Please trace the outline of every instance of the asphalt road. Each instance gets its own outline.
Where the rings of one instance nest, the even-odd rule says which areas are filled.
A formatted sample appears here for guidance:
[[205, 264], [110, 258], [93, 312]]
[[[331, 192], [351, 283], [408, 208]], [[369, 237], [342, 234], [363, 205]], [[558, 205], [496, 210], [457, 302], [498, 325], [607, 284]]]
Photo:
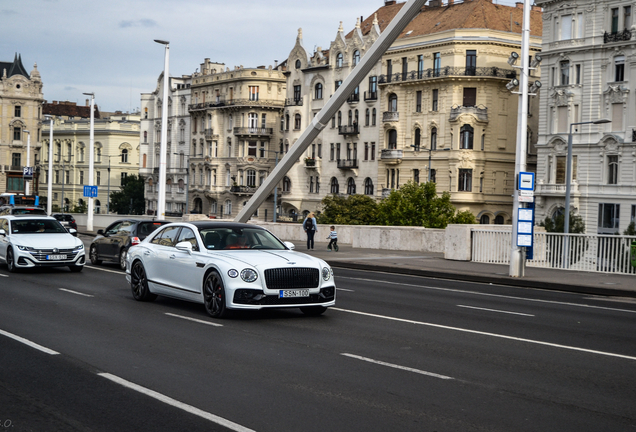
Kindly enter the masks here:
[[617, 431], [636, 430], [636, 304], [633, 300], [593, 297], [564, 293], [337, 269], [338, 303], [321, 317], [306, 317], [295, 309], [235, 314], [226, 320], [214, 320], [206, 316], [203, 306], [162, 298], [152, 303], [135, 303], [122, 273], [113, 265], [89, 266], [79, 275], [64, 269], [45, 269], [11, 275], [0, 264], [0, 431], [249, 431]]

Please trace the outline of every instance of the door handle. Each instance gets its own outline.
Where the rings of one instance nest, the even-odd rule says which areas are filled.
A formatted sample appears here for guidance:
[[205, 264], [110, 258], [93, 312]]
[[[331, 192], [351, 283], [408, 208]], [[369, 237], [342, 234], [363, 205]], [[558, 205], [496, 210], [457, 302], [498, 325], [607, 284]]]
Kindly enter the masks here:
[[144, 255], [149, 256], [150, 255], [150, 251], [144, 251]]
[[172, 259], [176, 259], [176, 255], [175, 254], [171, 254], [169, 258]]

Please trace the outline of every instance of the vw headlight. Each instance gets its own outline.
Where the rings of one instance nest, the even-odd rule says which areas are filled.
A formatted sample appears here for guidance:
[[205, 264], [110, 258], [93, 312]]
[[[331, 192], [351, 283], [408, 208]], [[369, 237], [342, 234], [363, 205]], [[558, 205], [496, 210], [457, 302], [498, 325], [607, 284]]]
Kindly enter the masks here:
[[77, 246], [73, 249], [73, 252], [78, 252], [84, 249], [84, 245], [82, 244], [81, 244]]
[[248, 269], [243, 269], [241, 272], [241, 278], [246, 282], [251, 283], [257, 280], [258, 276], [256, 272], [252, 269], [246, 268]]
[[16, 245], [19, 250], [24, 251], [33, 251], [36, 250], [31, 247]]
[[325, 267], [322, 269], [322, 276], [323, 280], [327, 281], [331, 278], [332, 274], [331, 268]]
[[231, 270], [228, 270], [228, 275], [229, 277], [234, 278], [238, 277], [239, 274], [237, 270], [233, 269], [229, 269]]

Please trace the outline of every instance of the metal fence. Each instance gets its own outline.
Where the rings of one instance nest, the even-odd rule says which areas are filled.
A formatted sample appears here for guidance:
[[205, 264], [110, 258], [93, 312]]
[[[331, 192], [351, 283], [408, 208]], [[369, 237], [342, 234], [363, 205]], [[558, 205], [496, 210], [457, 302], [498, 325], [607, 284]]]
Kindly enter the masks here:
[[[636, 274], [636, 269], [630, 264], [630, 245], [636, 238], [631, 236], [574, 234], [550, 233], [541, 232], [534, 235], [533, 259], [527, 261], [527, 267], [537, 267], [580, 271], [631, 274]], [[472, 261], [477, 262], [501, 264], [509, 264], [511, 245], [511, 231], [473, 229], [472, 234]]]

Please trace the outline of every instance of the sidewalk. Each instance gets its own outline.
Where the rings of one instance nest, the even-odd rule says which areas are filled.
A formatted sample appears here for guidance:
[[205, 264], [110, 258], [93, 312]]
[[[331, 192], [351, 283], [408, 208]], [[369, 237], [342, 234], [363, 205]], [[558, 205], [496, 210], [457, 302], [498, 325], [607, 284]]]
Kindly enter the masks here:
[[[555, 290], [605, 296], [631, 297], [636, 298], [636, 275], [630, 275], [572, 271], [527, 267], [524, 278], [508, 277], [509, 267], [504, 265], [445, 260], [442, 253], [426, 253], [418, 252], [353, 248], [346, 244], [339, 245], [339, 252], [327, 251], [327, 242], [315, 242], [315, 250], [307, 250], [305, 242], [292, 241], [296, 246], [296, 250], [326, 260], [333, 268], [344, 268], [368, 271], [375, 271], [465, 281], [497, 284], [533, 288]], [[78, 233], [94, 237], [96, 232], [87, 232], [86, 226], [78, 226]]]

